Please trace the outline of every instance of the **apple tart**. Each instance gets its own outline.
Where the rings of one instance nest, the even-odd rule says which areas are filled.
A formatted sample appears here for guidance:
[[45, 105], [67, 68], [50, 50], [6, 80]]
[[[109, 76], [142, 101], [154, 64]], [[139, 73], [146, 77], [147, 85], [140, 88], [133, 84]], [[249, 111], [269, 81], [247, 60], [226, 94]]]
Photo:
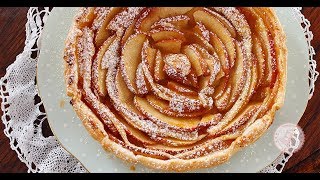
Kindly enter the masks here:
[[285, 44], [286, 38], [280, 23], [273, 9], [269, 8], [197, 7], [154, 7], [150, 8], [136, 7], [88, 7], [79, 9], [67, 38], [64, 53], [67, 94], [72, 98], [70, 102], [89, 133], [108, 151], [113, 152], [117, 157], [132, 163], [140, 163], [151, 168], [169, 171], [183, 171], [211, 167], [225, 162], [240, 149], [254, 142], [266, 131], [273, 121], [275, 112], [283, 105], [285, 94], [287, 49]]

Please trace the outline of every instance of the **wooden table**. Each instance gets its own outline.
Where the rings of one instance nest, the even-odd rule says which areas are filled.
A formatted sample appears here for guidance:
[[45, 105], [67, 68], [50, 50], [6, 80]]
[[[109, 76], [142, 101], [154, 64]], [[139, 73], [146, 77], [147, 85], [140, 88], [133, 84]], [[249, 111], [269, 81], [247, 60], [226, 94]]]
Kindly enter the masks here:
[[[313, 98], [309, 101], [308, 106], [304, 114], [299, 123], [299, 124], [305, 133], [305, 143], [301, 150], [294, 154], [286, 165], [284, 172], [320, 172], [320, 139], [319, 141], [320, 133], [320, 79], [316, 83], [316, 87]], [[29, 8], [0, 8], [0, 78], [4, 75], [7, 67], [14, 61], [16, 56], [23, 50], [25, 38], [25, 32], [26, 14]], [[4, 135], [3, 131], [4, 125], [0, 122], [0, 172], [26, 172], [27, 170], [25, 164], [21, 162], [14, 151], [10, 147], [8, 138]], [[317, 54], [315, 58], [320, 65], [320, 8], [303, 8], [303, 13], [310, 21], [312, 25], [311, 27], [314, 37], [312, 44]], [[50, 135], [50, 127], [44, 126], [45, 132]], [[319, 64], [316, 70], [320, 71]]]

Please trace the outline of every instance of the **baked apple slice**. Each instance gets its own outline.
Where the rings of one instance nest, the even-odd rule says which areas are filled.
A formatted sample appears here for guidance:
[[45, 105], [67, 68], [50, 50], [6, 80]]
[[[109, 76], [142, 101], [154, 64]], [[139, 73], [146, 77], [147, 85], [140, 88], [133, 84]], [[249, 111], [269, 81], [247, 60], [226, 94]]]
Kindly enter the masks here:
[[149, 40], [146, 40], [143, 45], [142, 54], [142, 59], [148, 67], [149, 70], [152, 75], [154, 72], [155, 64], [156, 54], [157, 50], [151, 47], [149, 43]]
[[123, 10], [123, 8], [117, 7], [112, 7], [110, 10], [110, 11], [104, 19], [102, 23], [100, 28], [97, 30], [95, 38], [95, 44], [97, 47], [101, 46], [106, 39], [111, 35], [110, 31], [106, 30], [108, 29], [106, 28], [109, 23], [114, 17], [117, 14], [121, 11]]
[[182, 41], [179, 39], [164, 39], [166, 40], [162, 40], [155, 43], [155, 47], [156, 47], [162, 51], [162, 52], [171, 53], [179, 53], [181, 48]]
[[[258, 40], [259, 40], [260, 44], [256, 45], [254, 42], [253, 47], [253, 51], [257, 51], [259, 47], [257, 46], [261, 45], [262, 52], [264, 56], [264, 73], [262, 83], [261, 85], [265, 86], [269, 86], [271, 83], [273, 74], [272, 71], [272, 63], [271, 65], [272, 59], [272, 50], [269, 39], [268, 30], [259, 14], [259, 12], [254, 10], [253, 8], [240, 8], [241, 12], [247, 17], [252, 19], [252, 21], [248, 22], [251, 28]], [[258, 52], [253, 52], [255, 53], [258, 60], [261, 60], [258, 53], [257, 55], [256, 53]], [[255, 40], [254, 38], [253, 41]]]
[[206, 137], [207, 136], [203, 134], [198, 137], [197, 140], [182, 140], [174, 138], [168, 137], [156, 137], [154, 140], [159, 143], [151, 145], [146, 145], [151, 149], [155, 149], [167, 152], [177, 152], [185, 150], [189, 148], [190, 148], [194, 147], [189, 145], [195, 144], [199, 144], [197, 143], [202, 139]]
[[208, 114], [207, 114], [203, 116], [199, 125], [199, 127], [203, 127], [212, 126], [218, 124], [218, 123], [222, 118], [223, 117], [222, 114], [218, 113], [210, 113]]
[[211, 33], [210, 34], [210, 40], [211, 44], [213, 44], [216, 53], [219, 58], [222, 68], [222, 70], [226, 73], [224, 74], [229, 74], [230, 68], [228, 55], [225, 49], [226, 49], [224, 44], [221, 41], [215, 34]]
[[159, 28], [157, 29], [151, 30], [149, 34], [155, 42], [156, 42], [167, 39], [178, 39], [182, 41], [183, 43], [186, 40], [183, 33], [181, 31], [171, 28]]
[[138, 129], [135, 128], [128, 123], [123, 119], [121, 121], [122, 125], [123, 124], [126, 129], [127, 134], [144, 145], [148, 145], [157, 144], [157, 142], [153, 141], [149, 136], [142, 132]]
[[229, 76], [225, 76], [223, 77], [218, 81], [219, 83], [220, 84], [216, 85], [214, 95], [213, 94], [214, 99], [220, 98], [221, 96], [226, 90], [229, 79]]
[[198, 82], [199, 84], [198, 78], [194, 70], [192, 68], [191, 71], [187, 77], [187, 81], [186, 82], [182, 82], [185, 84], [189, 86], [191, 86], [195, 88], [198, 88], [199, 86]]
[[146, 98], [149, 104], [160, 112], [166, 115], [174, 117], [179, 117], [190, 118], [199, 117], [201, 116], [209, 110], [203, 109], [202, 109], [198, 111], [191, 112], [187, 112], [181, 113], [173, 111], [170, 109], [169, 102], [164, 100], [162, 100], [158, 98], [154, 95], [147, 95]]
[[148, 93], [150, 88], [148, 85], [143, 72], [142, 65], [141, 63], [140, 63], [137, 68], [136, 73], [136, 81], [137, 93], [141, 95], [144, 95]]
[[184, 31], [185, 36], [189, 43], [190, 42], [194, 42], [192, 43], [197, 44], [205, 48], [208, 52], [212, 53], [214, 52], [214, 48], [213, 47], [206, 39], [202, 37], [202, 35], [192, 31], [186, 30], [188, 31]]
[[172, 81], [170, 81], [167, 83], [167, 87], [172, 90], [182, 94], [182, 95], [191, 96], [197, 96], [197, 92], [188, 87]]
[[174, 117], [168, 116], [160, 112], [156, 109], [150, 105], [146, 99], [136, 96], [135, 95], [134, 102], [139, 111], [141, 112], [151, 120], [160, 126], [163, 126], [172, 128], [178, 130], [185, 130], [192, 131], [192, 129], [195, 129], [201, 120], [200, 118], [184, 118]]
[[258, 83], [259, 85], [263, 83], [264, 81], [265, 61], [264, 57], [265, 57], [264, 53], [262, 49], [262, 46], [259, 39], [258, 38], [254, 36], [252, 39], [253, 41], [253, 53], [255, 58], [257, 59], [257, 64], [256, 62], [258, 74]]
[[139, 34], [132, 35], [125, 44], [122, 50], [120, 64], [123, 77], [129, 89], [132, 93], [137, 94], [137, 88], [135, 82], [136, 70], [138, 66], [141, 61], [141, 53], [144, 41], [146, 40], [146, 35], [138, 33]]
[[93, 61], [93, 67], [92, 78], [94, 87], [94, 91], [97, 96], [102, 98], [102, 99], [106, 97], [107, 93], [106, 86], [106, 81], [107, 69], [103, 68], [102, 67], [102, 60], [106, 51], [107, 51], [112, 42], [115, 40], [115, 35], [114, 35], [110, 37], [101, 45], [95, 59]]
[[207, 62], [209, 70], [210, 70], [210, 86], [217, 84], [217, 83], [225, 74], [221, 69], [221, 64], [219, 60], [219, 58], [216, 53], [217, 52], [213, 52], [212, 55], [204, 48], [196, 44], [194, 44], [195, 47], [201, 55], [203, 59]]
[[187, 27], [190, 19], [188, 16], [184, 15], [180, 15], [176, 16], [173, 16], [161, 19], [153, 24], [151, 27], [153, 29], [160, 27], [175, 27], [177, 29], [183, 29]]
[[126, 29], [123, 36], [122, 37], [121, 42], [121, 46], [123, 46], [128, 39], [132, 34], [134, 34], [136, 20], [134, 20], [130, 26]]
[[88, 27], [93, 23], [94, 15], [95, 17], [94, 8], [92, 7], [84, 7], [80, 9], [80, 13], [77, 16], [75, 20], [77, 25], [78, 25], [80, 29], [81, 29], [87, 26]]
[[204, 24], [207, 29], [214, 34], [218, 35], [217, 36], [225, 46], [228, 54], [229, 55], [230, 67], [232, 67], [236, 55], [235, 52], [235, 47], [234, 40], [231, 35], [229, 31], [224, 26], [224, 25], [209, 12], [203, 9], [204, 10], [199, 10], [195, 12], [194, 12], [193, 16], [196, 22], [200, 22]]
[[200, 35], [207, 41], [209, 42], [210, 40], [209, 32], [207, 28], [206, 30], [206, 27], [200, 22], [196, 22], [196, 24], [193, 29], [194, 31], [195, 32]]
[[163, 71], [164, 67], [165, 63], [164, 63], [160, 50], [157, 50], [155, 60], [154, 77], [156, 82], [159, 82], [165, 79], [165, 75], [166, 77], [164, 70]]
[[201, 67], [200, 58], [201, 58], [200, 55], [195, 49], [192, 45], [187, 45], [189, 46], [185, 46], [182, 51], [189, 59], [192, 67], [195, 71], [196, 75], [199, 76], [203, 75], [203, 72]]
[[180, 82], [184, 79], [185, 79], [187, 75], [191, 72], [191, 64], [187, 56], [183, 54], [167, 54], [164, 58], [165, 65], [163, 70], [165, 71], [168, 77], [170, 77], [170, 78]]
[[139, 31], [146, 32], [150, 31], [151, 27], [153, 24], [161, 19], [173, 16], [182, 15], [186, 13], [192, 9], [192, 7], [182, 7], [178, 8], [174, 7], [158, 7], [156, 8], [151, 8], [149, 9], [141, 15], [140, 19], [137, 22], [137, 28]]
[[230, 82], [231, 90], [230, 99], [228, 104], [226, 108], [230, 108], [230, 106], [234, 104], [234, 103], [238, 98], [243, 89], [244, 86], [247, 78], [250, 78], [248, 77], [247, 76], [248, 62], [246, 61], [253, 61], [251, 60], [245, 60], [243, 56], [243, 52], [244, 53], [242, 49], [238, 43], [236, 43], [237, 60], [234, 66], [233, 72], [231, 73]]
[[229, 20], [228, 20], [224, 17], [220, 15], [220, 14], [213, 11], [209, 8], [210, 9], [206, 8], [203, 8], [207, 11], [218, 20], [225, 26], [223, 27], [226, 27], [230, 33], [232, 37], [232, 38], [236, 38], [237, 34], [236, 30], [230, 22]]

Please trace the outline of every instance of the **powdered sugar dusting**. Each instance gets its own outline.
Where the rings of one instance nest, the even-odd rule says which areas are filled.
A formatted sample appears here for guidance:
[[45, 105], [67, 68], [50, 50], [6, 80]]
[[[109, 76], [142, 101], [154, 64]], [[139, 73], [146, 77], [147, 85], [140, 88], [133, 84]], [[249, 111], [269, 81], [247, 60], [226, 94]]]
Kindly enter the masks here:
[[119, 61], [120, 55], [119, 50], [120, 52], [120, 43], [119, 38], [116, 38], [110, 45], [104, 55], [102, 59], [101, 65], [103, 69], [110, 69], [110, 67], [115, 67], [116, 65]]
[[131, 25], [136, 17], [140, 14], [143, 9], [142, 7], [129, 7], [127, 8], [115, 16], [110, 22], [108, 28], [115, 31], [120, 31], [122, 32]]
[[148, 92], [148, 90], [144, 75], [143, 72], [142, 66], [141, 62], [138, 66], [136, 73], [136, 84], [138, 91], [139, 94], [147, 94]]
[[191, 19], [188, 16], [184, 15], [180, 15], [176, 16], [168, 17], [158, 20], [160, 21], [155, 22], [151, 27], [152, 28], [154, 28], [158, 26], [165, 27], [176, 27], [172, 24], [170, 23], [174, 22], [181, 21], [183, 20], [188, 21]]
[[[78, 63], [84, 63], [82, 62], [86, 59], [92, 59], [93, 56], [95, 52], [95, 50], [93, 42], [93, 33], [88, 27], [84, 28], [82, 32], [82, 36], [80, 36], [77, 46], [77, 48], [79, 59], [80, 62]], [[80, 74], [84, 74], [84, 71], [87, 69], [83, 69], [86, 67], [80, 66]]]
[[196, 23], [199, 28], [201, 32], [201, 34], [204, 38], [205, 40], [209, 42], [210, 41], [210, 37], [209, 33], [210, 33], [208, 29], [206, 29], [206, 27], [200, 22], [196, 22]]
[[169, 54], [164, 57], [165, 67], [164, 69], [169, 77], [171, 76], [173, 77], [177, 76], [180, 77], [184, 77], [188, 75], [190, 73], [191, 69], [191, 64], [187, 56], [183, 54]]
[[107, 15], [110, 13], [111, 9], [110, 7], [97, 7], [96, 9], [95, 7], [94, 13], [96, 17], [93, 22], [92, 28], [93, 30], [97, 30], [100, 29]]

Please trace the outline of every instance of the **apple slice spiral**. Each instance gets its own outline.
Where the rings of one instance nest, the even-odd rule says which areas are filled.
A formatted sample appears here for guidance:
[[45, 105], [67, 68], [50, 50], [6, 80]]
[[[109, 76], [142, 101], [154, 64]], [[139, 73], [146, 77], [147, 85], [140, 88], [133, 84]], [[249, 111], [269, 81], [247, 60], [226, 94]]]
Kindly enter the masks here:
[[215, 166], [227, 161], [234, 153], [258, 139], [272, 123], [276, 111], [283, 105], [285, 92], [287, 51], [285, 43], [285, 35], [274, 11], [270, 8], [179, 7], [155, 7], [151, 8], [137, 7], [86, 7], [79, 10], [66, 40], [64, 55], [65, 65], [65, 80], [68, 94], [71, 98], [70, 103], [89, 132], [105, 149], [114, 153], [120, 158], [132, 163], [140, 163], [152, 168], [170, 171], [184, 171]]

